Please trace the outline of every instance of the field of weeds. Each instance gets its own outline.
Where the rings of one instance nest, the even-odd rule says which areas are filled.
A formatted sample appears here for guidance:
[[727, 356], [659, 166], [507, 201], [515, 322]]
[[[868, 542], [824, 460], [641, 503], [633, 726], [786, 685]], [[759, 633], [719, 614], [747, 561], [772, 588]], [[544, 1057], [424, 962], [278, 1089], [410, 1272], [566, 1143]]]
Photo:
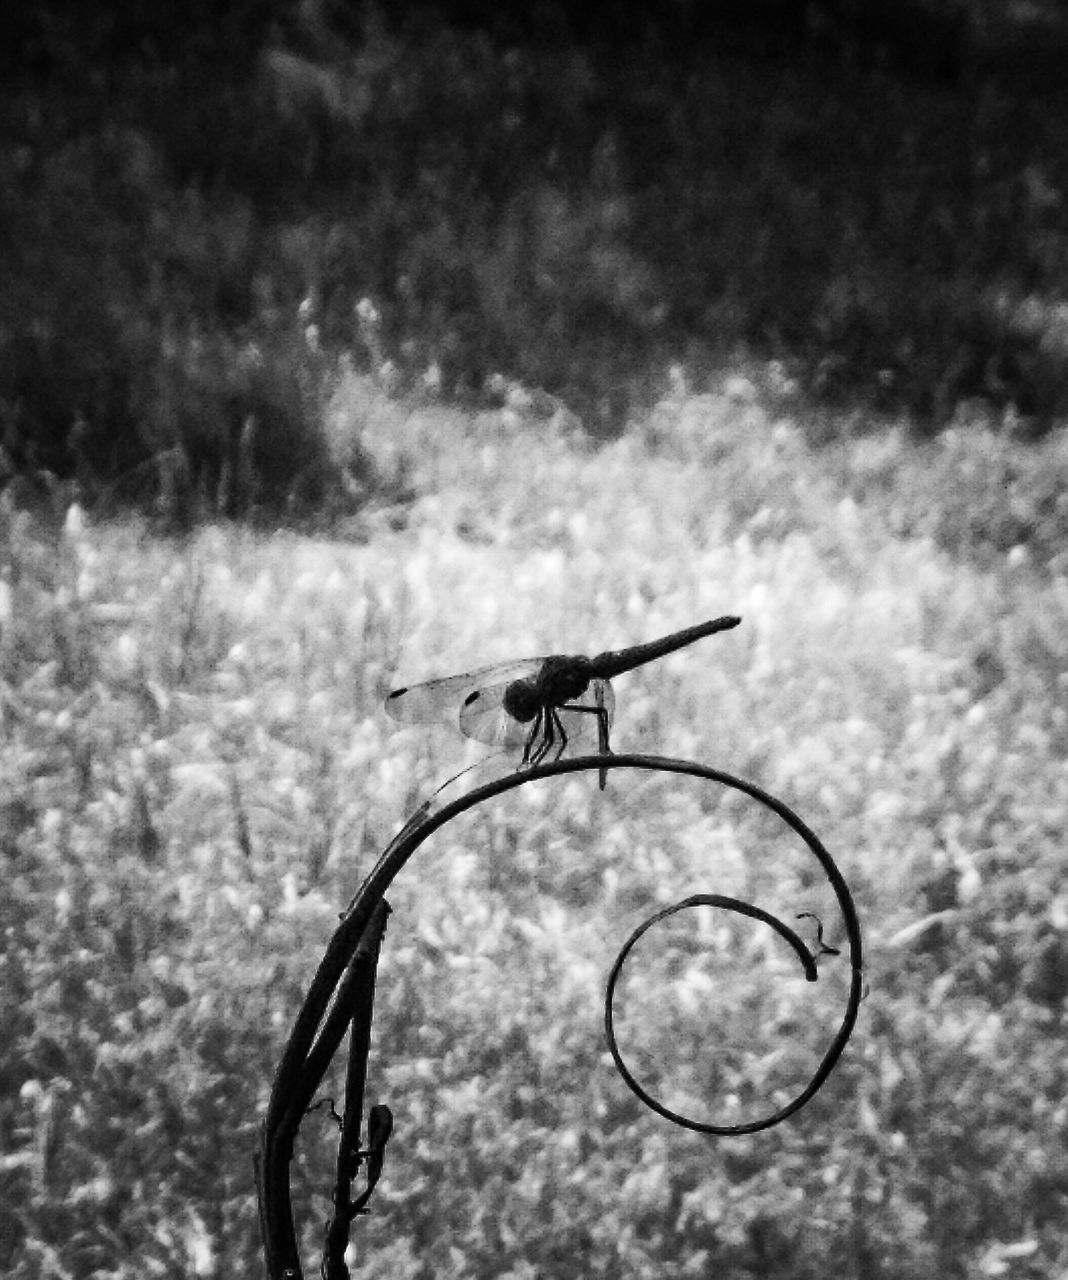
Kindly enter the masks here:
[[[1068, 896], [1063, 875], [1068, 788], [1068, 437], [1057, 431], [1033, 448], [979, 426], [919, 446], [892, 429], [815, 448], [745, 374], [697, 396], [679, 379], [615, 442], [595, 448], [524, 401], [482, 415], [386, 402], [355, 374], [336, 389], [333, 429], [358, 422], [362, 445], [406, 497], [367, 510], [343, 542], [254, 533], [221, 523], [174, 540], [132, 520], [96, 524], [76, 506], [5, 511], [0, 616], [0, 929], [0, 1203], [0, 1267], [12, 1278], [254, 1275], [261, 1267], [250, 1155], [280, 1047], [339, 911], [412, 807], [481, 750], [445, 729], [401, 729], [381, 712], [391, 686], [509, 658], [622, 647], [728, 612], [743, 624], [617, 681], [616, 747], [699, 759], [761, 784], [794, 806], [823, 838], [854, 889], [866, 936], [868, 993], [842, 1064], [808, 1109], [771, 1133], [716, 1142], [672, 1128], [639, 1107], [610, 1067], [600, 1028], [602, 987], [615, 950], [652, 909], [693, 892], [735, 892], [785, 915], [816, 910], [833, 944], [842, 924], [794, 845], [745, 804], [705, 785], [613, 772], [603, 795], [589, 773], [524, 787], [435, 836], [397, 883], [381, 965], [368, 1097], [389, 1102], [398, 1124], [371, 1216], [357, 1225], [362, 1275], [401, 1278], [762, 1275], [769, 1277], [1053, 1277], [1068, 1268], [1068, 1117], [1063, 1015], [1068, 994]], [[658, 1090], [709, 1119], [794, 1092], [835, 1019], [847, 975], [828, 960], [811, 999], [758, 930], [704, 922], [707, 948], [675, 968], [656, 958], [628, 992], [643, 1015], [626, 1024], [662, 1047], [642, 1059]], [[325, 1217], [333, 1127], [321, 1112], [308, 1118], [297, 1154], [300, 1226], [313, 1272]]]

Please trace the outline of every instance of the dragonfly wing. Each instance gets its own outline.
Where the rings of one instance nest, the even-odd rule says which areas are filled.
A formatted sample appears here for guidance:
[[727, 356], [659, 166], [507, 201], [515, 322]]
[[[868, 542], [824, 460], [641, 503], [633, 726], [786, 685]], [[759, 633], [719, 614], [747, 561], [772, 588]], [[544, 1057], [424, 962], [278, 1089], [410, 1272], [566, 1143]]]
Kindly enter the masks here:
[[473, 686], [477, 686], [478, 675], [474, 672], [456, 676], [432, 680], [411, 686], [394, 689], [385, 700], [385, 709], [392, 718], [402, 723], [421, 723], [439, 720], [449, 720]]
[[460, 709], [459, 718], [460, 729], [468, 737], [487, 744], [508, 747], [520, 747], [524, 745], [532, 726], [518, 721], [507, 712], [503, 705], [505, 694], [513, 680], [527, 678], [538, 670], [539, 664], [535, 664], [533, 672], [516, 675], [492, 685], [477, 686], [471, 690]]
[[513, 680], [531, 676], [539, 670], [543, 659], [537, 658], [506, 664], [495, 664], [457, 675], [428, 681], [394, 690], [385, 699], [385, 709], [392, 719], [408, 724], [442, 721], [455, 726], [468, 695], [484, 686], [506, 685]]

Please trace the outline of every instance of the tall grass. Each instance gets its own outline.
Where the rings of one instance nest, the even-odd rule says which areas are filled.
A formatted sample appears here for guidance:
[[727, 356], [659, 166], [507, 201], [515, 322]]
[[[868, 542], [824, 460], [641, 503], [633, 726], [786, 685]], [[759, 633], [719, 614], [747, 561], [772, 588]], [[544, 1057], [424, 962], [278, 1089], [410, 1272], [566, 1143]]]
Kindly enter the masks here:
[[[726, 610], [743, 615], [742, 627], [619, 680], [615, 744], [702, 758], [778, 791], [820, 831], [856, 890], [867, 934], [869, 994], [843, 1065], [800, 1118], [768, 1135], [711, 1144], [638, 1110], [606, 1062], [599, 1031], [599, 989], [615, 949], [652, 906], [697, 890], [743, 893], [783, 913], [817, 909], [835, 942], [834, 912], [791, 843], [748, 808], [711, 793], [614, 774], [603, 797], [586, 780], [530, 789], [433, 841], [397, 885], [383, 958], [370, 1094], [394, 1107], [398, 1128], [372, 1217], [360, 1224], [368, 1275], [416, 1277], [764, 1274], [770, 1276], [1051, 1275], [1066, 1266], [1063, 1039], [1068, 909], [1063, 886], [1068, 601], [1055, 479], [1068, 465], [1058, 434], [1038, 454], [978, 429], [920, 447], [898, 432], [813, 451], [744, 378], [701, 397], [679, 384], [620, 440], [599, 450], [519, 409], [473, 416], [434, 407], [370, 411], [364, 380], [339, 389], [334, 422], [359, 421], [369, 456], [406, 471], [411, 500], [367, 513], [361, 540], [342, 545], [207, 526], [184, 540], [163, 541], [134, 521], [111, 525], [7, 511], [0, 637], [3, 900], [0, 1192], [2, 1268], [12, 1277], [253, 1274], [259, 1264], [250, 1154], [271, 1074], [300, 993], [341, 909], [391, 832], [471, 750], [447, 731], [396, 730], [379, 705], [390, 684], [530, 653], [592, 651], [638, 641]], [[710, 951], [657, 993], [641, 978], [631, 996], [665, 1038], [647, 1066], [665, 1091], [710, 1115], [791, 1089], [831, 1025], [842, 980], [832, 962], [808, 1007], [758, 933], [716, 934]], [[309, 1265], [320, 1242], [330, 1127], [317, 1113], [308, 1119], [296, 1160]]]

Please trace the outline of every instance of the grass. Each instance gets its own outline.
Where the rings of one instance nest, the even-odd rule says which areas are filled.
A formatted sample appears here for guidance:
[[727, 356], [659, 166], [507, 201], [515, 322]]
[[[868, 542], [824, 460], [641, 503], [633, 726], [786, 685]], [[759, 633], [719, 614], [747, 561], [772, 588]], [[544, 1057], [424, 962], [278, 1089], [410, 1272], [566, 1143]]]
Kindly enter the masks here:
[[[738, 893], [784, 915], [815, 908], [835, 941], [838, 921], [795, 847], [751, 809], [697, 787], [614, 775], [603, 797], [588, 777], [528, 789], [431, 841], [396, 886], [381, 978], [369, 1100], [388, 1100], [399, 1123], [373, 1216], [360, 1226], [370, 1277], [789, 1275], [1050, 1275], [1067, 1266], [1062, 1042], [1068, 915], [1063, 883], [1068, 607], [1063, 546], [1066, 439], [1054, 432], [1036, 452], [979, 427], [918, 446], [899, 430], [812, 447], [746, 375], [698, 397], [676, 378], [653, 411], [600, 449], [526, 405], [475, 415], [377, 400], [356, 374], [338, 384], [331, 421], [386, 472], [404, 473], [409, 501], [368, 507], [346, 543], [250, 533], [222, 523], [170, 541], [140, 525], [4, 512], [8, 610], [0, 612], [5, 946], [0, 961], [0, 1193], [10, 1216], [0, 1239], [4, 1272], [14, 1277], [253, 1274], [259, 1266], [250, 1154], [271, 1075], [299, 995], [342, 907], [391, 833], [429, 789], [473, 755], [456, 735], [397, 729], [380, 711], [391, 684], [529, 653], [616, 648], [727, 611], [743, 615], [742, 627], [617, 681], [616, 745], [704, 759], [778, 792], [823, 835], [855, 889], [867, 933], [870, 985], [857, 1034], [827, 1088], [797, 1120], [764, 1136], [710, 1144], [639, 1111], [609, 1068], [599, 1035], [599, 991], [616, 948], [653, 907], [695, 891]], [[758, 930], [721, 933], [709, 922], [716, 966], [654, 951], [627, 988], [662, 1052], [634, 1049], [665, 1090], [702, 1114], [794, 1089], [841, 991], [833, 964], [807, 1007], [790, 981], [754, 982], [783, 967]], [[311, 1116], [297, 1158], [309, 1260], [320, 1246], [331, 1127]]]

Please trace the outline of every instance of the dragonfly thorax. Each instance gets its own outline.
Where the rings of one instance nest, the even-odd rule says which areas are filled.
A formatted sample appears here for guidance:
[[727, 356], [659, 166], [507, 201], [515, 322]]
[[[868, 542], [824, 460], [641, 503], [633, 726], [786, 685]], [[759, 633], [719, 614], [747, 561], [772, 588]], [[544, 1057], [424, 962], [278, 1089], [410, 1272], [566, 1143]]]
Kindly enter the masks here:
[[546, 708], [560, 706], [583, 695], [589, 686], [588, 660], [583, 657], [553, 656], [545, 659], [535, 676], [514, 681], [506, 689], [503, 700], [503, 709], [519, 723], [528, 723]]

